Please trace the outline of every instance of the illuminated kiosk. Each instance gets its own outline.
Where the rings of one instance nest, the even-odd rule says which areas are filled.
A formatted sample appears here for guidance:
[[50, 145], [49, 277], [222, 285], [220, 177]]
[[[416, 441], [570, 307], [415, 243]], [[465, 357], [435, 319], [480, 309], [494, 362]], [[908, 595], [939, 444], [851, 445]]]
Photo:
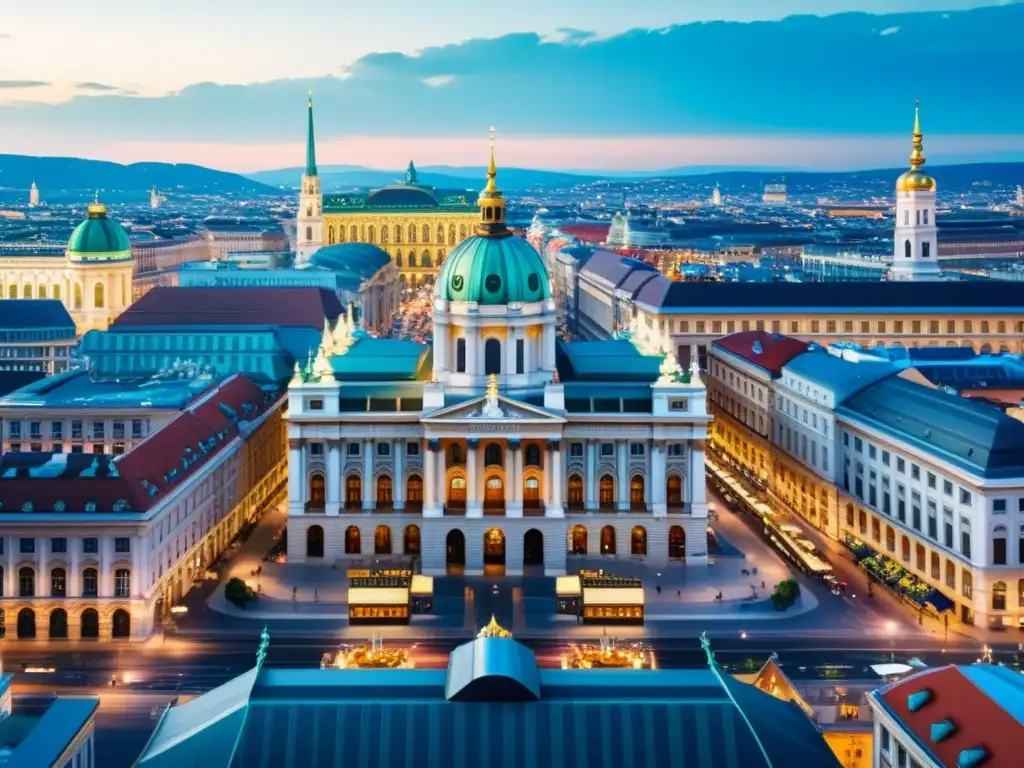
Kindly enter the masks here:
[[657, 669], [653, 650], [647, 648], [641, 643], [633, 643], [625, 647], [617, 647], [613, 638], [609, 637], [606, 629], [601, 637], [599, 645], [583, 644], [571, 644], [567, 652], [561, 656], [561, 669]]
[[[556, 583], [556, 593], [559, 611], [580, 614], [584, 621], [593, 623], [642, 624], [644, 617], [644, 591], [641, 579], [618, 577], [602, 572], [582, 571], [579, 576], [560, 577]], [[579, 612], [571, 609], [575, 606]]]
[[336, 654], [325, 653], [321, 663], [321, 669], [333, 668], [340, 669], [413, 669], [415, 665], [408, 650], [403, 648], [384, 648], [383, 637], [375, 636], [371, 639], [370, 645], [346, 646], [341, 646]]
[[348, 573], [349, 587], [348, 595], [349, 617], [350, 624], [408, 624], [412, 613], [428, 612], [432, 606], [433, 578], [414, 574], [408, 570], [388, 570], [350, 569]]

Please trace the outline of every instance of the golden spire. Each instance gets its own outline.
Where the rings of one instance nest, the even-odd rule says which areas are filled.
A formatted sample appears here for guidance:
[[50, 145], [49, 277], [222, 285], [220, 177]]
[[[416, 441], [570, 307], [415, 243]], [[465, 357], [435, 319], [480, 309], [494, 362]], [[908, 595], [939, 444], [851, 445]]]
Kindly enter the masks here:
[[926, 159], [923, 153], [923, 136], [920, 126], [920, 106], [919, 101], [915, 103], [915, 117], [913, 135], [913, 149], [910, 158], [910, 164], [912, 169], [916, 170], [925, 164]]
[[99, 201], [99, 190], [96, 189], [93, 202], [88, 204], [87, 209], [88, 218], [98, 218], [103, 217], [107, 214], [107, 209], [105, 205]]
[[498, 624], [493, 613], [490, 622], [478, 632], [477, 638], [511, 638], [513, 634]]
[[488, 182], [482, 196], [493, 197], [500, 196], [500, 191], [496, 185], [495, 180], [497, 170], [494, 153], [495, 139], [495, 129], [492, 125], [490, 129], [490, 159], [487, 173], [488, 177]]

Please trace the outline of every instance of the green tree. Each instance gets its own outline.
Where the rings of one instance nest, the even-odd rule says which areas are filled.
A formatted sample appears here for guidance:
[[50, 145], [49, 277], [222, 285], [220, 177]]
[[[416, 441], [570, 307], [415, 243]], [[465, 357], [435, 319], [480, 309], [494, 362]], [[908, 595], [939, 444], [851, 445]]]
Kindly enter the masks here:
[[772, 603], [776, 610], [782, 611], [787, 609], [795, 603], [800, 593], [800, 588], [798, 582], [794, 579], [790, 578], [785, 580], [778, 584], [771, 596]]
[[246, 604], [252, 601], [255, 597], [252, 589], [240, 578], [234, 577], [229, 580], [225, 585], [224, 590], [226, 599], [238, 607], [244, 608]]

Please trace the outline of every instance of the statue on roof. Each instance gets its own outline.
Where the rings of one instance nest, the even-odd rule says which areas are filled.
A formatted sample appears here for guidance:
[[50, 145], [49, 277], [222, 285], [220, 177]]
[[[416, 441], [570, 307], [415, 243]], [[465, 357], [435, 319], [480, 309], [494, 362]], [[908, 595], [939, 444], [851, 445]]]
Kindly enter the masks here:
[[493, 613], [490, 622], [478, 632], [477, 638], [511, 638], [513, 634], [498, 624]]
[[703, 388], [705, 386], [701, 376], [701, 372], [698, 357], [694, 354], [691, 358], [689, 368], [689, 376], [691, 386]]
[[323, 346], [321, 346], [315, 359], [313, 365], [313, 375], [322, 383], [333, 383], [335, 380], [333, 367], [329, 358]]
[[658, 381], [659, 384], [670, 384], [680, 381], [682, 374], [682, 369], [673, 353], [670, 350], [665, 356], [659, 368], [660, 375]]
[[405, 175], [405, 184], [412, 186], [418, 184], [418, 176], [416, 168], [412, 159], [411, 158]]
[[301, 366], [297, 359], [294, 365], [294, 370], [293, 375], [290, 381], [290, 385], [301, 385], [304, 381]]
[[489, 418], [503, 418], [505, 414], [502, 410], [499, 405], [498, 378], [496, 374], [490, 374], [487, 385], [484, 405], [482, 409], [482, 416]]

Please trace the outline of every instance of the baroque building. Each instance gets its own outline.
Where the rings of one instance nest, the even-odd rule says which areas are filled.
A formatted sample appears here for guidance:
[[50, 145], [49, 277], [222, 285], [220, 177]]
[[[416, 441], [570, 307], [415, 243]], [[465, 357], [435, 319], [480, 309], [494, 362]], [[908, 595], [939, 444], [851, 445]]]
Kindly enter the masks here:
[[97, 200], [88, 206], [86, 219], [73, 230], [64, 256], [33, 253], [4, 254], [0, 259], [0, 295], [5, 299], [57, 299], [63, 303], [71, 315], [79, 336], [90, 330], [104, 330], [132, 301], [133, 260], [128, 235], [122, 226], [108, 217], [107, 207]]
[[289, 487], [288, 562], [335, 562], [369, 553], [419, 556], [424, 574], [441, 574], [453, 568], [480, 574], [488, 566], [519, 574], [525, 566], [541, 566], [548, 575], [566, 573], [567, 554], [637, 555], [664, 561], [707, 562], [704, 445], [709, 423], [704, 386], [696, 369], [685, 375], [672, 356], [643, 356], [629, 341], [563, 342], [555, 338], [556, 313], [548, 272], [539, 254], [507, 229], [505, 199], [497, 187], [493, 148], [486, 187], [479, 197], [474, 233], [454, 248], [443, 263], [433, 291], [433, 345], [362, 337], [344, 318], [326, 329], [313, 365], [297, 369], [288, 390]]

